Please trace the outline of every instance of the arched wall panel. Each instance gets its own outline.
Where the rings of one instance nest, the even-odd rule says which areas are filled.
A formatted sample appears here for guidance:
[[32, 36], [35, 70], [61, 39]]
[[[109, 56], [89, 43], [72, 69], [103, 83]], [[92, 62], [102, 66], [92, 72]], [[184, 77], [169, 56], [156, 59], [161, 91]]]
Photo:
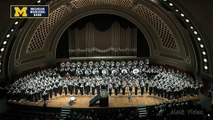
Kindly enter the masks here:
[[[135, 0], [73, 0], [69, 2], [60, 1], [62, 2], [57, 2], [57, 6], [51, 6], [51, 10], [50, 17], [42, 20], [36, 20], [28, 21], [27, 25], [21, 30], [26, 31], [31, 26], [30, 22], [34, 23], [30, 33], [20, 33], [18, 37], [17, 36], [17, 41], [12, 50], [15, 54], [19, 50], [19, 54], [15, 57], [11, 54], [10, 65], [9, 64], [10, 69], [9, 73], [12, 75], [17, 74], [23, 71], [34, 67], [38, 65], [42, 66], [47, 64], [51, 64], [57, 61], [55, 56], [56, 52], [57, 44], [60, 37], [68, 26], [83, 17], [94, 14], [99, 14], [106, 13], [111, 14], [118, 15], [127, 19], [139, 27], [142, 32], [144, 33], [150, 48], [151, 55], [150, 59], [157, 63], [173, 65], [181, 68], [193, 71], [197, 71], [197, 63], [195, 54], [192, 46], [190, 42], [189, 37], [185, 37], [186, 33], [183, 32], [184, 28], [178, 26], [177, 20], [169, 15], [162, 9], [151, 2]], [[188, 48], [192, 48], [191, 50]]]

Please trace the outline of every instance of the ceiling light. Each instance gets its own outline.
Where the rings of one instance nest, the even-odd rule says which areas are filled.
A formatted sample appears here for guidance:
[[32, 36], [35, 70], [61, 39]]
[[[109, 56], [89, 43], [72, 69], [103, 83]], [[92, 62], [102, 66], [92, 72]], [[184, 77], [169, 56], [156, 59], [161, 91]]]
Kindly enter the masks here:
[[15, 24], [16, 25], [20, 22], [16, 21]]
[[7, 41], [4, 41], [3, 43], [4, 45], [7, 44]]
[[208, 66], [204, 66], [204, 69], [207, 70], [208, 68]]
[[204, 48], [204, 45], [202, 44], [199, 45], [201, 46], [199, 47]]
[[206, 52], [204, 51], [201, 53], [204, 55], [206, 55]]
[[181, 16], [184, 17], [184, 15], [185, 14], [181, 13]]
[[196, 39], [199, 41], [201, 41], [201, 38], [199, 37]]
[[187, 24], [189, 21], [187, 18], [186, 20]]
[[208, 62], [207, 61], [206, 57], [205, 59], [203, 59], [204, 62]]
[[4, 50], [4, 48], [1, 48], [1, 52], [5, 51]]
[[171, 3], [168, 4], [171, 6], [173, 6], [173, 4]]
[[10, 36], [10, 34], [7, 34], [6, 37], [9, 38]]

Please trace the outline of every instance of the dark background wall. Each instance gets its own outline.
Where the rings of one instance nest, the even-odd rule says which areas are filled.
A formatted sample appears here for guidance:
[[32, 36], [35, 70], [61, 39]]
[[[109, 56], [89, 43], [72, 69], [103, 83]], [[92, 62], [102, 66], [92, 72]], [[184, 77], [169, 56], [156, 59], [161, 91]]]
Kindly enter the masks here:
[[199, 24], [204, 32], [204, 33], [206, 36], [207, 41], [208, 39], [209, 45], [211, 48], [211, 52], [213, 56], [213, 53], [213, 22], [213, 0], [179, 0], [179, 1], [182, 5], [182, 6], [186, 8], [196, 20]]
[[[205, 34], [211, 45], [213, 45], [213, 33], [212, 35], [213, 29], [213, 0], [179, 0], [179, 1], [183, 6], [184, 7], [190, 12], [199, 23], [203, 30], [204, 30]], [[31, 4], [37, 0], [1, 0], [0, 3], [0, 16], [1, 20], [0, 24], [0, 28], [1, 34], [2, 32], [8, 23], [10, 19], [11, 20], [9, 15], [10, 5], [17, 4], [21, 5], [22, 4]], [[211, 48], [212, 52], [213, 52], [213, 47], [212, 50]]]
[[[213, 29], [213, 0], [179, 0], [179, 4], [180, 2], [184, 8], [185, 7], [192, 15], [197, 20], [199, 24], [202, 28], [205, 33], [207, 40], [208, 38], [209, 44], [209, 45], [213, 46], [213, 33], [212, 35]], [[36, 0], [1, 0], [0, 3], [0, 16], [1, 20], [0, 25], [0, 33], [2, 33], [9, 22], [9, 20], [11, 20], [9, 15], [10, 5], [17, 4], [31, 4], [34, 2], [36, 2]], [[211, 47], [211, 51], [213, 54], [213, 47]]]
[[[211, 54], [213, 55], [213, 33], [212, 35], [213, 29], [213, 0], [179, 0], [179, 3], [188, 10], [198, 23], [201, 27], [202, 31], [203, 30], [207, 40], [208, 40], [208, 44], [210, 47]], [[31, 4], [37, 1], [35, 0], [1, 0], [0, 3], [0, 36], [2, 37], [4, 36], [1, 36], [10, 20], [14, 20], [12, 19], [10, 19], [9, 13], [10, 9], [10, 5], [17, 4]], [[176, 0], [172, 0], [174, 1]]]
[[37, 0], [1, 0], [0, 3], [0, 19], [1, 17], [0, 22], [0, 32], [2, 33], [7, 25], [11, 19], [10, 18], [10, 5], [17, 5], [30, 4], [36, 1]]

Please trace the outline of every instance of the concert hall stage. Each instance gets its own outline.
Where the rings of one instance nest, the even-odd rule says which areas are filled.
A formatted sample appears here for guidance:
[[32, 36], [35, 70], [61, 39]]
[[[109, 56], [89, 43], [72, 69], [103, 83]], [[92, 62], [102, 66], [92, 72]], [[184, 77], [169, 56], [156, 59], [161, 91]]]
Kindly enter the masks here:
[[[145, 92], [144, 96], [138, 95], [139, 96], [132, 95], [131, 99], [129, 102], [128, 95], [123, 96], [123, 95], [119, 94], [121, 95], [115, 96], [113, 95], [109, 97], [109, 106], [110, 108], [117, 107], [135, 107], [139, 105], [144, 105], [148, 106], [153, 105], [158, 105], [164, 103], [178, 102], [190, 100], [198, 100], [199, 98], [199, 96], [192, 97], [190, 96], [185, 97], [178, 100], [168, 100], [160, 97], [154, 96], [150, 96], [146, 93]], [[64, 95], [60, 96], [58, 96], [53, 98], [48, 101], [47, 107], [61, 107], [69, 105], [68, 103], [68, 99], [71, 97], [68, 95], [66, 96]], [[77, 98], [76, 102], [71, 105], [72, 108], [89, 108], [89, 101], [95, 96], [90, 95], [86, 96], [77, 95], [79, 96], [73, 96]], [[40, 102], [34, 103], [23, 100], [20, 101], [22, 102], [15, 102], [15, 103], [24, 105], [39, 106], [43, 106], [43, 102]], [[98, 105], [92, 107], [91, 108], [98, 107], [100, 106]], [[13, 101], [12, 103], [14, 103]]]

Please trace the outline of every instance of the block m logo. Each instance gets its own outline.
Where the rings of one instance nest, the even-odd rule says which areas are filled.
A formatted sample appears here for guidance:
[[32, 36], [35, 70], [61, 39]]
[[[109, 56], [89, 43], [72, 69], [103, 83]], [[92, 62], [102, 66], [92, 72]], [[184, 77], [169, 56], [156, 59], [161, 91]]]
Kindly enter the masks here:
[[27, 7], [22, 7], [20, 10], [20, 7], [14, 7], [14, 12], [15, 10], [14, 17], [27, 17], [28, 16], [27, 13]]

